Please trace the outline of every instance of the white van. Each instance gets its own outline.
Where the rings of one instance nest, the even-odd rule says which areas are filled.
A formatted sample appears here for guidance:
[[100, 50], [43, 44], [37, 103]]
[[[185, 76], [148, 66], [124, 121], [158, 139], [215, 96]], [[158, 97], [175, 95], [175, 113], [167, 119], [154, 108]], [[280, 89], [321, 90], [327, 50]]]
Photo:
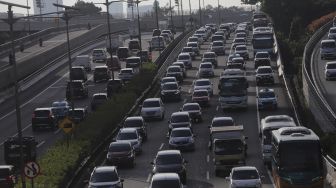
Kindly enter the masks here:
[[80, 56], [76, 56], [74, 62], [73, 61], [72, 66], [80, 66], [84, 67], [86, 71], [91, 71], [91, 63], [90, 56], [88, 55], [78, 55]]
[[152, 50], [162, 50], [166, 47], [166, 43], [165, 42], [164, 37], [160, 36], [154, 36], [156, 37], [152, 37], [151, 42], [151, 46]]

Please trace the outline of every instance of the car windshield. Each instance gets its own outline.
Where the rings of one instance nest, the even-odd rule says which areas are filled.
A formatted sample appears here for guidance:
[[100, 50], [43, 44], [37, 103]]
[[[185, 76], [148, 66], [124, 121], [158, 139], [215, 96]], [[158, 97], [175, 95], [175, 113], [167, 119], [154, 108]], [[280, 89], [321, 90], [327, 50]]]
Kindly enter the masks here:
[[279, 117], [275, 118], [267, 118], [265, 122], [267, 123], [276, 122], [292, 122], [292, 120], [288, 118], [282, 117], [281, 118]]
[[158, 101], [146, 101], [143, 103], [143, 107], [146, 107], [144, 108], [149, 107], [160, 107], [160, 102]]
[[197, 43], [188, 43], [187, 46], [190, 47], [198, 47]]
[[223, 43], [221, 42], [213, 42], [212, 46], [223, 46]]
[[153, 188], [180, 188], [181, 186], [180, 187], [180, 182], [176, 179], [163, 179], [165, 180], [153, 181], [150, 187]]
[[126, 119], [126, 121], [124, 123], [124, 127], [141, 127], [143, 125], [143, 121], [140, 119]]
[[201, 66], [199, 67], [204, 68], [212, 68], [212, 64], [201, 64]]
[[180, 67], [169, 67], [167, 71], [168, 72], [181, 72]]
[[189, 38], [189, 41], [192, 42], [197, 42], [198, 40], [198, 38], [196, 37], [193, 37]]
[[190, 137], [192, 135], [190, 130], [173, 130], [171, 134], [171, 137]]
[[195, 91], [193, 94], [194, 97], [201, 97], [208, 96], [208, 92], [206, 91]]
[[90, 182], [94, 183], [103, 182], [111, 182], [118, 181], [119, 179], [117, 174], [115, 173], [117, 172], [112, 171], [108, 171], [106, 172], [97, 172], [93, 173], [93, 174], [90, 179]]
[[189, 122], [190, 121], [189, 116], [185, 115], [173, 115], [171, 118], [171, 122], [174, 123], [185, 122]]
[[188, 60], [190, 57], [187, 55], [179, 55], [178, 58], [178, 60]]
[[215, 36], [213, 36], [212, 39], [212, 41], [219, 40], [223, 40], [224, 39], [223, 36], [219, 35]]
[[117, 140], [134, 140], [138, 138], [136, 133], [134, 132], [120, 132], [117, 136]]
[[132, 74], [132, 70], [128, 69], [130, 70], [126, 69], [128, 70], [121, 70], [121, 73], [125, 74], [124, 73], [128, 74]]
[[237, 46], [236, 49], [236, 51], [246, 51], [247, 50], [245, 46]]
[[156, 159], [156, 164], [159, 165], [177, 164], [181, 164], [182, 162], [182, 157], [179, 155], [176, 154], [172, 155], [158, 155]]
[[266, 73], [272, 73], [272, 69], [270, 68], [262, 68], [258, 69], [257, 73], [261, 74]]
[[214, 53], [205, 53], [203, 56], [203, 58], [215, 58], [216, 57]]
[[234, 171], [232, 174], [232, 179], [237, 180], [242, 180], [255, 179], [259, 179], [259, 176], [257, 171], [255, 170], [237, 170], [239, 171]]
[[321, 47], [324, 48], [335, 48], [336, 46], [335, 42], [323, 42]]
[[207, 86], [211, 85], [211, 82], [207, 80], [200, 80], [195, 82], [195, 86]]
[[334, 64], [327, 64], [327, 69], [336, 69], [336, 63]]
[[165, 78], [163, 79], [162, 79], [161, 83], [172, 82], [176, 82], [176, 79], [174, 78]]
[[192, 48], [183, 48], [183, 50], [181, 51], [186, 52], [192, 52]]
[[236, 39], [235, 38], [234, 43], [245, 43], [245, 40], [243, 39]]
[[200, 106], [198, 105], [184, 105], [183, 107], [183, 111], [195, 111], [198, 110], [196, 111], [200, 110]]
[[101, 50], [94, 50], [92, 54], [94, 55], [101, 56], [99, 55], [104, 55], [103, 51]]
[[259, 95], [260, 98], [274, 98], [275, 96], [274, 92], [260, 92]]
[[107, 100], [107, 96], [105, 95], [95, 95], [94, 98], [96, 100]]
[[178, 88], [177, 84], [173, 83], [175, 84], [164, 84], [163, 86], [163, 90], [177, 90]]
[[256, 56], [256, 58], [269, 58], [269, 54], [267, 53], [257, 53]]
[[234, 126], [234, 122], [230, 119], [219, 119], [221, 120], [216, 120], [212, 122], [212, 127], [216, 127], [229, 126]]
[[220, 155], [227, 155], [240, 154], [244, 151], [244, 147], [245, 147], [242, 141], [238, 139], [232, 139], [230, 140], [218, 141], [215, 143], [215, 147], [214, 150], [215, 154]]
[[107, 150], [110, 152], [121, 152], [130, 151], [131, 149], [131, 145], [126, 143], [124, 144], [114, 144], [110, 145], [109, 149]]
[[240, 37], [238, 38], [245, 37], [246, 37], [246, 34], [242, 33], [238, 33], [236, 36], [237, 38]]
[[140, 63], [140, 58], [129, 58], [131, 59], [127, 59], [126, 62], [127, 63]]
[[102, 73], [104, 72], [107, 72], [107, 68], [95, 68], [95, 70], [93, 71]]

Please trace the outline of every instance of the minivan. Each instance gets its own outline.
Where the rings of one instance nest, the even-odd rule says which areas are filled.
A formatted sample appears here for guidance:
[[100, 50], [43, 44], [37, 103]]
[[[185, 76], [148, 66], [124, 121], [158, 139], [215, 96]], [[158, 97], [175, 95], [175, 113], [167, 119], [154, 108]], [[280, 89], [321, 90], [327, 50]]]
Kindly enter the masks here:
[[86, 71], [91, 71], [91, 61], [89, 55], [78, 55], [80, 56], [76, 56], [74, 62], [71, 64], [74, 66], [80, 66], [84, 67]]

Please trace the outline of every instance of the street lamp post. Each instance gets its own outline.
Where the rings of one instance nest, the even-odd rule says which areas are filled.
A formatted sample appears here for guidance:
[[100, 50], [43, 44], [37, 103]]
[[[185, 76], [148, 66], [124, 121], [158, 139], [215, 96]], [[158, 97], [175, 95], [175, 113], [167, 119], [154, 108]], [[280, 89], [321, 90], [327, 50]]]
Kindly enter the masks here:
[[200, 24], [200, 28], [202, 25], [202, 15], [201, 4], [201, 0], [199, 0], [199, 18], [200, 22], [199, 20]]
[[65, 22], [66, 24], [66, 28], [67, 46], [68, 61], [69, 73], [69, 78], [70, 82], [69, 86], [70, 94], [70, 102], [72, 110], [74, 110], [73, 93], [72, 85], [71, 80], [71, 67], [72, 69], [71, 54], [70, 44], [69, 33], [69, 20], [74, 16], [70, 16], [69, 14], [69, 10], [79, 10], [75, 8], [70, 6], [67, 6], [59, 4], [53, 3], [54, 6], [64, 8], [65, 10], [62, 18]]
[[219, 0], [218, 1], [218, 26], [219, 26], [221, 22], [220, 19], [220, 5]]
[[[28, 33], [30, 36], [31, 31], [30, 18], [29, 14], [29, 10], [27, 7], [27, 15], [28, 29]], [[29, 5], [28, 0], [26, 2], [26, 6], [29, 7]]]
[[[158, 14], [158, 2], [159, 1], [155, 0], [155, 7], [156, 21], [156, 28], [159, 29], [159, 25]], [[138, 9], [138, 5], [137, 3], [137, 7]], [[139, 10], [138, 13], [139, 15]], [[138, 18], [139, 20], [139, 17]]]
[[170, 28], [174, 30], [173, 16], [173, 11], [172, 7], [171, 0], [169, 0], [170, 12], [171, 26], [173, 28]]
[[193, 22], [191, 9], [191, 0], [189, 0], [189, 16], [190, 16], [189, 20], [191, 24], [192, 26], [193, 24], [192, 25]]
[[[139, 0], [135, 0], [137, 1], [135, 2], [137, 6], [137, 17], [138, 21], [137, 19], [138, 23], [138, 34], [140, 49], [140, 68], [142, 68], [142, 46], [141, 31], [140, 21], [139, 8], [139, 3], [143, 2]], [[158, 19], [157, 12], [156, 12], [157, 22], [157, 30], [158, 28]], [[156, 11], [157, 11], [157, 4], [156, 5]], [[157, 1], [155, 2], [157, 3]]]
[[183, 6], [183, 0], [181, 0], [181, 9], [182, 23], [182, 29], [184, 33], [184, 27], [185, 29], [184, 23], [184, 19]]
[[22, 142], [22, 130], [20, 102], [19, 91], [18, 93], [19, 87], [19, 85], [17, 79], [17, 70], [15, 57], [14, 36], [13, 27], [14, 23], [19, 19], [15, 18], [14, 18], [13, 14], [12, 7], [17, 7], [21, 8], [30, 9], [30, 7], [17, 4], [10, 3], [2, 1], [0, 1], [0, 4], [4, 4], [8, 6], [8, 18], [6, 19], [1, 19], [9, 25], [10, 29], [11, 47], [10, 60], [10, 64], [13, 65], [14, 84], [15, 100], [16, 116], [17, 122], [18, 136], [20, 148], [20, 171], [22, 186], [22, 188], [26, 188], [26, 184], [25, 177], [23, 173], [24, 161], [23, 151]]

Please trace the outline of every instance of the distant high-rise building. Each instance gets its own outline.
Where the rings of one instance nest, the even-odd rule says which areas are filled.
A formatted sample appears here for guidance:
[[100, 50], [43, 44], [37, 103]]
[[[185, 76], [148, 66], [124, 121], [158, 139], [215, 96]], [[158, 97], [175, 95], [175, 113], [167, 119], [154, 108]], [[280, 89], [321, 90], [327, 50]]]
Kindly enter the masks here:
[[[63, 0], [33, 0], [33, 4], [34, 14], [42, 14], [54, 12], [60, 11], [64, 10], [62, 8], [56, 7], [52, 4], [54, 3], [59, 4], [63, 4]], [[38, 4], [42, 5], [41, 6], [41, 8], [39, 8]]]
[[109, 13], [115, 18], [125, 18], [126, 16], [126, 8], [127, 4], [123, 2], [116, 2], [112, 3], [109, 7]]

